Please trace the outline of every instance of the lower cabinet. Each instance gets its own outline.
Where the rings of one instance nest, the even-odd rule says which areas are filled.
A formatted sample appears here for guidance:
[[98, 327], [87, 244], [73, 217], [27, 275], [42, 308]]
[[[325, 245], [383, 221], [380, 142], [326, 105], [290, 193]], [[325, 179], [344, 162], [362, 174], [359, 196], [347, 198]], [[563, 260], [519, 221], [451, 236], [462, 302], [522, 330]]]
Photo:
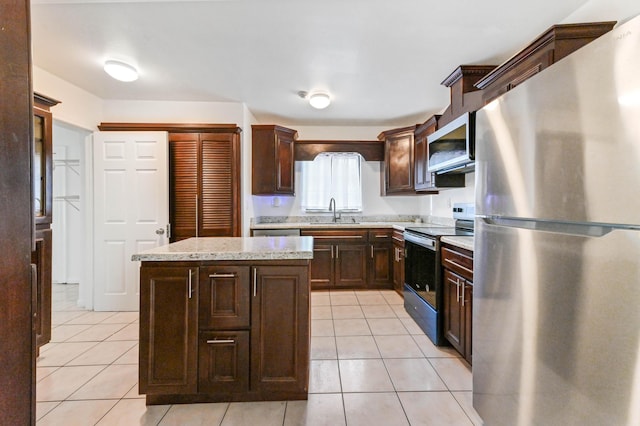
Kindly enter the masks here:
[[443, 246], [441, 255], [443, 268], [444, 310], [444, 336], [451, 344], [468, 362], [472, 364], [472, 312], [473, 290], [473, 255], [470, 251], [452, 246]]
[[51, 317], [52, 297], [52, 229], [37, 229], [35, 237], [35, 249], [31, 254], [31, 263], [35, 265], [36, 269], [36, 279], [34, 315], [34, 325], [36, 337], [36, 356], [38, 356], [40, 347], [50, 342], [52, 329]]
[[195, 393], [197, 388], [198, 291], [198, 267], [179, 266], [143, 267], [140, 273], [140, 341], [139, 368], [139, 393], [150, 394], [172, 394]]
[[304, 229], [301, 235], [314, 236], [314, 257], [311, 261], [310, 281], [312, 289], [391, 289], [393, 285], [393, 259], [391, 237], [391, 230], [342, 229], [338, 230], [316, 229]]
[[307, 260], [292, 265], [285, 261], [244, 262], [194, 262], [193, 266], [164, 266], [173, 262], [159, 262], [141, 267], [140, 342], [140, 393], [147, 394], [147, 404], [163, 404], [167, 403], [301, 399], [307, 399], [309, 364], [309, 268]]

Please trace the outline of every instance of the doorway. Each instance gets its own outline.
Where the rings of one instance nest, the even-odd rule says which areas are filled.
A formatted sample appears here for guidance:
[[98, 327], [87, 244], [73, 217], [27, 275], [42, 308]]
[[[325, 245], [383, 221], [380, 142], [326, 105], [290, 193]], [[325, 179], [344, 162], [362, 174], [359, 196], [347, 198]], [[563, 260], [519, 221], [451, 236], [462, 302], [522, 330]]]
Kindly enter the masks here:
[[85, 238], [86, 234], [85, 203], [86, 162], [85, 157], [86, 150], [85, 141], [90, 131], [58, 121], [54, 120], [53, 125], [53, 228], [52, 283], [62, 285], [71, 284], [77, 286], [77, 306], [92, 309], [91, 292], [86, 289], [93, 284], [84, 281], [84, 266], [86, 262]]

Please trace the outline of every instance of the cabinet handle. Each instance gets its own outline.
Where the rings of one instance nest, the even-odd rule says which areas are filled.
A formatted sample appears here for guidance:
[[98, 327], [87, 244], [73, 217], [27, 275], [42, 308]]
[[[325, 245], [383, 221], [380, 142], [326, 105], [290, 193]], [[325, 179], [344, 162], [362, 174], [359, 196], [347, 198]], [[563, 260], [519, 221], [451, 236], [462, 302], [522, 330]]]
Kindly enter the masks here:
[[459, 279], [456, 279], [457, 302], [459, 303], [460, 301], [460, 286]]
[[193, 290], [192, 281], [192, 277], [193, 273], [191, 269], [189, 269], [188, 284], [188, 298], [190, 299], [192, 298]]
[[235, 343], [235, 340], [231, 339], [216, 339], [212, 340], [207, 340], [206, 343], [209, 344], [231, 344]]
[[256, 297], [257, 293], [257, 272], [255, 266], [253, 269], [253, 296]]
[[370, 247], [371, 255], [372, 260], [374, 257], [374, 248], [372, 244]]
[[465, 287], [463, 284], [461, 291], [462, 307], [466, 306], [465, 305]]
[[340, 258], [339, 257], [339, 246], [336, 246], [336, 259]]
[[209, 278], [234, 278], [237, 276], [233, 273], [215, 273], [209, 275]]
[[334, 259], [334, 246], [331, 246], [331, 258]]
[[195, 205], [196, 203], [195, 210], [195, 223], [196, 227], [195, 232], [195, 236], [198, 237], [199, 221], [199, 216], [198, 212], [199, 208], [198, 203], [199, 199], [197, 193], [195, 196]]

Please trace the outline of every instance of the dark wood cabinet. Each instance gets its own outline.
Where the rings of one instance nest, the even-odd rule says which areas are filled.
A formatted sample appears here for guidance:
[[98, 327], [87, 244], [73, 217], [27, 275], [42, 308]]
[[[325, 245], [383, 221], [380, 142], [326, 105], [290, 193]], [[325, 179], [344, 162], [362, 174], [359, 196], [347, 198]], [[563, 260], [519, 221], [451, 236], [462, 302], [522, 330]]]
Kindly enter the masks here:
[[31, 261], [36, 267], [36, 287], [34, 316], [36, 335], [36, 356], [39, 355], [39, 348], [51, 340], [52, 246], [52, 231], [51, 226], [53, 221], [52, 206], [53, 143], [52, 132], [53, 117], [50, 108], [58, 104], [58, 101], [34, 92], [33, 119], [33, 156], [32, 179], [35, 231], [35, 249], [31, 255]]
[[310, 313], [308, 268], [300, 266], [254, 266], [251, 340], [251, 383], [252, 389], [263, 394], [279, 393], [283, 396], [291, 395], [293, 399], [299, 399], [303, 394], [306, 399], [308, 387], [309, 361], [309, 321]]
[[335, 279], [334, 284], [335, 288], [350, 289], [360, 289], [367, 288], [368, 284], [367, 277], [367, 265], [368, 244], [356, 243], [342, 241], [338, 241], [335, 245]]
[[593, 23], [565, 24], [552, 26], [533, 41], [476, 83], [476, 87], [482, 90], [482, 97], [485, 104], [512, 89], [564, 57], [609, 31], [614, 27], [615, 22], [597, 22]]
[[394, 230], [392, 235], [394, 255], [393, 262], [393, 287], [396, 292], [402, 296], [403, 296], [403, 287], [405, 278], [405, 259], [404, 236], [402, 231]]
[[297, 137], [297, 131], [276, 125], [252, 125], [252, 195], [295, 195], [295, 190], [294, 144]]
[[170, 205], [170, 221], [172, 225], [171, 242], [196, 236], [202, 237], [211, 236], [239, 236], [241, 231], [241, 218], [240, 199], [241, 185], [240, 178], [241, 174], [239, 128], [222, 128], [219, 132], [193, 133], [169, 133]]
[[308, 388], [310, 331], [309, 262], [305, 261], [172, 262], [147, 262], [141, 268], [140, 341], [140, 393], [147, 394], [147, 404], [288, 399], [306, 399]]
[[311, 261], [310, 276], [311, 288], [315, 290], [326, 289], [369, 289], [393, 288], [393, 249], [391, 239], [391, 230], [387, 229], [376, 230], [358, 229], [302, 229], [301, 235], [314, 236], [314, 256]]
[[367, 231], [352, 229], [302, 229], [301, 236], [314, 236], [314, 256], [311, 261], [310, 272], [311, 289], [362, 288], [366, 287], [367, 253]]
[[36, 337], [36, 356], [39, 355], [39, 348], [51, 341], [51, 332], [52, 324], [51, 320], [52, 302], [52, 229], [38, 229], [36, 232], [35, 249], [31, 254], [31, 263], [35, 265], [36, 269], [35, 305], [34, 325]]
[[249, 391], [250, 351], [250, 332], [246, 330], [235, 330], [233, 331], [201, 331], [199, 335], [198, 353], [198, 393], [240, 393]]
[[414, 180], [414, 133], [416, 126], [407, 127], [390, 130], [380, 133], [378, 139], [385, 142], [384, 167], [382, 190], [383, 195], [400, 194], [411, 194], [415, 193]]
[[415, 173], [415, 188], [416, 192], [437, 194], [441, 189], [454, 188], [465, 187], [465, 176], [462, 174], [438, 174], [428, 171], [429, 150], [427, 137], [437, 130], [439, 115], [433, 115], [421, 125], [417, 127], [414, 133]]
[[369, 248], [370, 252], [367, 283], [367, 288], [376, 288], [389, 289], [393, 284], [393, 245], [391, 236], [393, 231], [390, 229], [369, 230]]
[[198, 267], [178, 266], [146, 267], [142, 266], [140, 270], [140, 343], [139, 368], [139, 392], [147, 395], [160, 394], [187, 394], [196, 392], [198, 384]]
[[443, 269], [444, 307], [444, 336], [459, 353], [471, 364], [472, 360], [472, 315], [473, 293], [473, 253], [467, 250], [453, 246], [443, 245], [441, 254]]

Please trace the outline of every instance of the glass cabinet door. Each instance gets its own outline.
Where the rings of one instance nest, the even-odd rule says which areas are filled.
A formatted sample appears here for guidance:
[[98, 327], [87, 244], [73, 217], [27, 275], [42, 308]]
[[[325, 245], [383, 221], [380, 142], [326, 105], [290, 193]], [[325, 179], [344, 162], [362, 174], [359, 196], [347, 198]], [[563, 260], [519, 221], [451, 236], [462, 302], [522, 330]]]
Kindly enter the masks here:
[[41, 109], [34, 105], [33, 148], [33, 158], [32, 175], [34, 216], [37, 224], [46, 223], [51, 223], [52, 217], [52, 137], [52, 114], [48, 111]]

